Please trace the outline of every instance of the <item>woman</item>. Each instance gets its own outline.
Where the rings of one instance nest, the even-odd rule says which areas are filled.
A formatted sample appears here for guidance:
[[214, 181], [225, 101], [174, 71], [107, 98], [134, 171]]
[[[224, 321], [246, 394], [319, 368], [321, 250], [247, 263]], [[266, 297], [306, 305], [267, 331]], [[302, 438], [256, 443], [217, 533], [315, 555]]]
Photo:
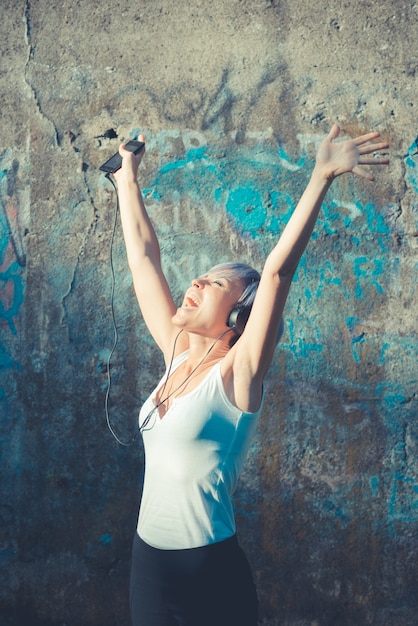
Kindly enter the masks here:
[[122, 168], [115, 173], [126, 250], [140, 309], [150, 332], [164, 356], [167, 371], [141, 410], [140, 423], [146, 454], [144, 488], [133, 549], [130, 593], [133, 626], [257, 626], [257, 597], [249, 566], [237, 542], [231, 498], [262, 407], [264, 377], [271, 363], [280, 329], [282, 314], [296, 267], [310, 238], [323, 200], [334, 178], [349, 172], [372, 181], [374, 177], [361, 166], [388, 163], [388, 159], [368, 156], [389, 146], [385, 143], [368, 143], [380, 136], [376, 131], [351, 140], [335, 142], [341, 130], [335, 124], [318, 150], [315, 167], [306, 189], [278, 242], [268, 257], [261, 274], [243, 264], [219, 264], [191, 282], [180, 307], [175, 304], [161, 266], [159, 244], [144, 205], [136, 174], [144, 152], [136, 155], [121, 146]]

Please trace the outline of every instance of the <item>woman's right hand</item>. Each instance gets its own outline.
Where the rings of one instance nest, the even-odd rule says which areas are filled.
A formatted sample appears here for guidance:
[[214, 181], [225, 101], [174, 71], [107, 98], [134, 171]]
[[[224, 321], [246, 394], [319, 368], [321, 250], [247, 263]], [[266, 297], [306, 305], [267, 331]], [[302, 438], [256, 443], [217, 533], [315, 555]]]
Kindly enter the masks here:
[[[119, 148], [119, 153], [122, 158], [122, 166], [114, 174], [115, 179], [117, 182], [123, 178], [123, 179], [136, 181], [138, 168], [141, 162], [145, 152], [145, 146], [136, 154], [126, 149], [126, 144], [122, 143]], [[145, 139], [143, 135], [139, 135], [138, 140], [145, 143]]]

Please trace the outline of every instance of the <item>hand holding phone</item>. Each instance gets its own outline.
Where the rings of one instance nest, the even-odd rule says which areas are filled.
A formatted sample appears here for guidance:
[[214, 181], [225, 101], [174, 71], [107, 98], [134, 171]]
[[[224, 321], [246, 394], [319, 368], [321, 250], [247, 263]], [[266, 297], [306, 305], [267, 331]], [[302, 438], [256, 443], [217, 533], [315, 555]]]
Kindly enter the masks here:
[[[113, 173], [121, 168], [122, 162], [122, 158], [118, 152], [113, 155], [113, 156], [100, 166], [99, 170], [109, 173]], [[139, 153], [144, 146], [144, 142], [135, 140], [130, 140], [125, 146], [126, 149], [137, 154]]]

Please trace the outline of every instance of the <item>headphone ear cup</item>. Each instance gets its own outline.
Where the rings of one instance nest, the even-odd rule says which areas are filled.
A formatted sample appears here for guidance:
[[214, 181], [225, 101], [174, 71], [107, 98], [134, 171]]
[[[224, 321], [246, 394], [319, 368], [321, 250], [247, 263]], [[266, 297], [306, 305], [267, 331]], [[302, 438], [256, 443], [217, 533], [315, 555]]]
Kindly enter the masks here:
[[227, 321], [227, 326], [229, 327], [239, 336], [243, 333], [244, 329], [249, 317], [251, 309], [250, 307], [235, 307], [231, 312]]
[[[239, 336], [243, 333], [251, 311], [251, 307], [235, 307], [231, 312], [227, 321], [227, 326], [229, 327]], [[278, 344], [283, 334], [285, 326], [283, 316], [280, 321], [278, 332], [276, 340], [276, 345]]]

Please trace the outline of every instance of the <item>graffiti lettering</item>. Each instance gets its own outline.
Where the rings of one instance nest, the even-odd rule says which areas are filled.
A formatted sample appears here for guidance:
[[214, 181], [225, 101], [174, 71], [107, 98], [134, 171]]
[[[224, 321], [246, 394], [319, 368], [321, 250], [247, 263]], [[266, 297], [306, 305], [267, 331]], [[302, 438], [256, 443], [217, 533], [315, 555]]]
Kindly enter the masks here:
[[18, 198], [14, 194], [17, 166], [16, 162], [10, 163], [10, 154], [6, 153], [1, 160], [0, 181], [0, 327], [7, 329], [3, 334], [4, 338], [0, 346], [0, 369], [6, 369], [12, 367], [16, 364], [10, 348], [7, 332], [15, 336], [17, 335], [16, 319], [24, 299], [24, 282], [21, 269], [27, 264], [23, 244], [22, 228], [20, 221], [22, 217]]

